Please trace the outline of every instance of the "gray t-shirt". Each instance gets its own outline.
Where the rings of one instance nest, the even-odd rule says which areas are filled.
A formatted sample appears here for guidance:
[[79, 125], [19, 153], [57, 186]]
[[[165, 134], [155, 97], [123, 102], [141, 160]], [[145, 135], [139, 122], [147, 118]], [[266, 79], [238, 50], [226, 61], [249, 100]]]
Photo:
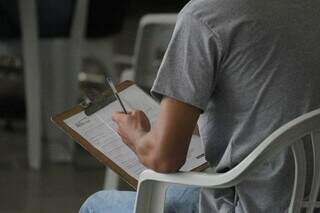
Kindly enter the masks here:
[[[197, 107], [203, 111], [198, 122], [201, 137], [205, 147], [206, 158], [211, 165], [216, 167], [218, 172], [226, 171], [234, 167], [250, 153], [265, 138], [282, 125], [302, 114], [320, 107], [320, 1], [316, 0], [303, 1], [299, 0], [193, 0], [180, 12], [172, 38], [151, 92], [156, 97], [168, 96]], [[286, 212], [289, 204], [293, 181], [293, 163], [291, 151], [287, 150], [265, 163], [245, 181], [233, 188], [218, 190], [202, 189], [200, 200], [200, 212], [214, 212], [281, 213]]]

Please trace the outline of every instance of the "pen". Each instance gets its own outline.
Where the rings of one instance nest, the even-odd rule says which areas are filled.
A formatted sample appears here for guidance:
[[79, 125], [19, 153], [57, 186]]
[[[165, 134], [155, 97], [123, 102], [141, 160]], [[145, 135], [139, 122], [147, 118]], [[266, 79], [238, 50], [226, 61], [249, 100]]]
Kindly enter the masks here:
[[127, 114], [127, 112], [124, 106], [122, 101], [121, 100], [115, 87], [110, 77], [106, 77], [106, 79], [113, 92], [114, 95], [120, 104], [125, 114]]

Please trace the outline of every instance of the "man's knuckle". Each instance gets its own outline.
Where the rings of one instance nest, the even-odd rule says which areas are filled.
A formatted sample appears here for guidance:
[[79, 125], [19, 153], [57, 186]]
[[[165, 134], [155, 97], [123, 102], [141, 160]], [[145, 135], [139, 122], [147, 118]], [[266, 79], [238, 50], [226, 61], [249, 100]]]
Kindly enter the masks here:
[[138, 113], [138, 110], [133, 110], [132, 114], [135, 115]]

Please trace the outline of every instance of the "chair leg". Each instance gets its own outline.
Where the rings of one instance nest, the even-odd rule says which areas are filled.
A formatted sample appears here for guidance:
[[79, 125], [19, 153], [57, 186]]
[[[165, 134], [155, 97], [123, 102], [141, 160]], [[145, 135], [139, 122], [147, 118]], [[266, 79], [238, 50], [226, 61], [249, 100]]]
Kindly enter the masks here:
[[141, 183], [138, 188], [138, 193], [136, 198], [135, 209], [135, 213], [162, 213], [164, 212], [164, 208], [165, 194], [169, 184], [157, 182], [150, 182], [146, 181]]
[[117, 190], [119, 187], [119, 176], [114, 172], [110, 169], [106, 167], [105, 172], [104, 189], [107, 190]]

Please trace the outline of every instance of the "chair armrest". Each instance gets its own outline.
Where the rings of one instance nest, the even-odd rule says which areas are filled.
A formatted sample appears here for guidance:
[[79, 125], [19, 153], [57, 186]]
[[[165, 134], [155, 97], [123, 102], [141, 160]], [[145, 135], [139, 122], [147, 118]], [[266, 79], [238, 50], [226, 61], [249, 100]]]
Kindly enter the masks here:
[[229, 172], [221, 174], [214, 173], [214, 174], [210, 173], [194, 172], [180, 172], [168, 174], [158, 173], [152, 170], [145, 170], [140, 176], [139, 180], [139, 184], [150, 181], [166, 183], [175, 184], [180, 184], [185, 185], [202, 187], [217, 188], [223, 188], [233, 186], [238, 183], [237, 178], [238, 176], [234, 174]]
[[162, 212], [163, 213], [164, 207], [165, 194], [167, 189], [170, 184], [180, 184], [192, 186], [206, 187], [217, 188], [222, 188], [230, 186], [236, 184], [237, 176], [231, 173], [217, 174], [204, 173], [196, 172], [180, 172], [172, 174], [164, 174], [155, 172], [151, 170], [146, 170], [140, 175], [135, 207], [135, 212], [138, 213], [150, 213], [148, 212], [158, 213]]

